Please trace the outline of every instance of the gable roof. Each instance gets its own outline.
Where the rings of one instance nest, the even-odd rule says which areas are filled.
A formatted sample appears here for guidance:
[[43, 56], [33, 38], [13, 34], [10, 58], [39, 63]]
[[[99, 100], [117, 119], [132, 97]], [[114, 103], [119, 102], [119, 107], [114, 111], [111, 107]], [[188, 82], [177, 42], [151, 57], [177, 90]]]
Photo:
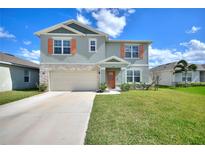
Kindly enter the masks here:
[[47, 32], [50, 33], [64, 33], [73, 34], [77, 34], [75, 33], [74, 32], [69, 30], [62, 27], [59, 28], [52, 31]]
[[[150, 69], [152, 71], [159, 71], [170, 70], [170, 71], [174, 69], [174, 66], [178, 63], [176, 62], [171, 62], [173, 63], [169, 63], [161, 65], [155, 67]], [[204, 68], [203, 65], [198, 64], [194, 64], [197, 66], [197, 70], [205, 70], [205, 66]]]
[[16, 65], [26, 67], [39, 69], [39, 65], [29, 61], [21, 59], [17, 57], [16, 57], [13, 55], [6, 53], [4, 53], [0, 52], [0, 63], [5, 64], [12, 65]]
[[[68, 20], [55, 25], [44, 29], [34, 33], [35, 35], [40, 36], [42, 34], [44, 34], [57, 29], [62, 27], [70, 31], [76, 33], [74, 34], [85, 35], [92, 33], [90, 34], [102, 35], [108, 37], [108, 34], [104, 33], [93, 28], [87, 25], [81, 23], [77, 21], [72, 19], [73, 20]], [[77, 25], [77, 27], [75, 27], [73, 26]]]
[[99, 64], [108, 63], [118, 63], [129, 64], [129, 62], [125, 61], [125, 60], [115, 56], [110, 56], [112, 57], [109, 57], [99, 62]]
[[197, 70], [205, 70], [205, 67], [201, 64], [196, 64], [197, 68]]
[[107, 40], [108, 44], [109, 42], [114, 43], [133, 43], [146, 44], [150, 44], [153, 42], [150, 40]]
[[48, 28], [46, 28], [37, 32], [35, 32], [35, 35], [40, 36], [42, 34], [48, 33], [57, 29], [62, 28], [63, 28], [72, 32], [76, 34], [84, 35], [84, 34], [76, 30], [61, 23], [56, 25], [55, 25]]
[[68, 25], [74, 23], [89, 30], [101, 35], [107, 36], [108, 38], [109, 35], [101, 31], [97, 30], [96, 29], [82, 23], [72, 19], [71, 20], [65, 21], [64, 24]]
[[177, 63], [178, 62], [171, 62], [173, 63], [169, 63], [161, 65], [155, 67], [150, 69], [152, 71], [159, 71], [168, 70], [172, 70]]

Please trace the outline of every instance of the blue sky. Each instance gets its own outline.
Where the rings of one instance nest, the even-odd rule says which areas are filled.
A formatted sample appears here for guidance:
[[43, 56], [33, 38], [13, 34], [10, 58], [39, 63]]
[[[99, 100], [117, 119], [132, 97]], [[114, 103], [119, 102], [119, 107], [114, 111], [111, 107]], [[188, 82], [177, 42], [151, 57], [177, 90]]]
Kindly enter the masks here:
[[147, 40], [151, 40], [154, 42], [150, 47], [150, 66], [152, 67], [161, 64], [178, 60], [182, 58], [194, 63], [205, 63], [205, 9], [0, 9], [0, 51], [7, 52], [15, 55], [35, 62], [39, 61], [40, 40], [33, 33], [39, 30], [70, 19], [76, 19], [109, 34], [111, 39]]

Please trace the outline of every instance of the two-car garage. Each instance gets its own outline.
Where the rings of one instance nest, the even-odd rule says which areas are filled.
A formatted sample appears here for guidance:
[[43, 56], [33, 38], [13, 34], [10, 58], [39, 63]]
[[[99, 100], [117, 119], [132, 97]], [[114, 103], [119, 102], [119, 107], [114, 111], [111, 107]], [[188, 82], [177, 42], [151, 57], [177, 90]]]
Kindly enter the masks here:
[[49, 74], [50, 78], [49, 76], [50, 81], [49, 82], [51, 91], [75, 91], [92, 90], [96, 90], [98, 87], [98, 71], [94, 70], [90, 71], [82, 70], [69, 71], [65, 70], [61, 70], [57, 71], [50, 71]]

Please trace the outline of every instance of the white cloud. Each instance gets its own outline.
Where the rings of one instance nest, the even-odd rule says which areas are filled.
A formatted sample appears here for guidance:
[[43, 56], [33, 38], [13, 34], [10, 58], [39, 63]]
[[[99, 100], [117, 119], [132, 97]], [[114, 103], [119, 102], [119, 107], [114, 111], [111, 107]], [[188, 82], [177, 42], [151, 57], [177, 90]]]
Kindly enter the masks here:
[[182, 46], [184, 46], [192, 50], [205, 50], [205, 43], [202, 42], [198, 40], [194, 39], [193, 39], [188, 42], [183, 42], [179, 44]]
[[86, 9], [82, 9], [84, 10], [88, 13], [95, 11], [98, 11], [100, 9], [96, 8], [84, 8]]
[[100, 10], [96, 12], [92, 12], [92, 13], [93, 18], [97, 21], [97, 29], [106, 33], [115, 38], [121, 34], [123, 30], [126, 25], [126, 17], [122, 15], [123, 16], [117, 16], [116, 13], [111, 12], [111, 10], [107, 9], [100, 9]]
[[[126, 18], [131, 14], [135, 13], [135, 9], [120, 8], [120, 9], [115, 8], [109, 9], [88, 8], [87, 8], [85, 9], [77, 9], [78, 12], [82, 16], [83, 13], [86, 13], [91, 15], [91, 17], [93, 17], [96, 22], [97, 29], [104, 32], [108, 34], [112, 37], [115, 38], [119, 36], [123, 31], [123, 30], [126, 25]], [[80, 17], [79, 14], [76, 15]], [[82, 21], [84, 21], [83, 19]]]
[[184, 42], [179, 44], [186, 47], [187, 48], [183, 51], [176, 51], [176, 49], [162, 49], [152, 48], [152, 46], [150, 46], [149, 51], [149, 61], [150, 67], [154, 67], [158, 65], [165, 64], [171, 62], [177, 61], [181, 59], [185, 59], [186, 60], [190, 63], [200, 64], [204, 64], [205, 62], [205, 43], [202, 42], [198, 40], [191, 40], [188, 42]]
[[198, 32], [201, 28], [201, 27], [194, 26], [193, 25], [191, 29], [186, 31], [186, 33], [188, 33], [189, 34]]
[[40, 54], [40, 50], [33, 50], [29, 51], [28, 49], [24, 48], [20, 48], [20, 51], [19, 55], [24, 58], [30, 61], [37, 63], [39, 63]]
[[132, 14], [135, 13], [135, 9], [128, 9], [128, 13]]
[[15, 39], [15, 35], [12, 34], [7, 31], [2, 27], [0, 27], [0, 38], [13, 39]]
[[77, 14], [77, 20], [82, 23], [88, 25], [90, 25], [92, 23], [81, 14]]
[[24, 41], [22, 42], [26, 45], [29, 45], [33, 42], [29, 41]]
[[174, 49], [162, 49], [152, 48], [152, 46], [150, 46], [149, 49], [149, 65], [150, 67], [154, 67], [158, 65], [164, 64], [175, 61], [179, 60], [181, 56], [181, 52], [175, 52]]
[[205, 43], [195, 39], [193, 39], [188, 42], [184, 42], [179, 44], [186, 47], [185, 53], [184, 51], [183, 56], [183, 57], [191, 63], [201, 63], [205, 64]]

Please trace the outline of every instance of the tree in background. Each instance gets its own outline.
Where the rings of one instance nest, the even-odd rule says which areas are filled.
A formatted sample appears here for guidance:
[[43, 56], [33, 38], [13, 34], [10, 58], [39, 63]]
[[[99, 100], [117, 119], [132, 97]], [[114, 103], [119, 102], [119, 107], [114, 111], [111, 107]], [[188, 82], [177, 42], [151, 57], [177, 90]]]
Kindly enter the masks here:
[[183, 60], [180, 60], [180, 62], [179, 60], [174, 68], [174, 73], [184, 73], [185, 75], [185, 88], [187, 85], [187, 72], [190, 71], [196, 71], [197, 67], [195, 64], [188, 64], [187, 61]]

